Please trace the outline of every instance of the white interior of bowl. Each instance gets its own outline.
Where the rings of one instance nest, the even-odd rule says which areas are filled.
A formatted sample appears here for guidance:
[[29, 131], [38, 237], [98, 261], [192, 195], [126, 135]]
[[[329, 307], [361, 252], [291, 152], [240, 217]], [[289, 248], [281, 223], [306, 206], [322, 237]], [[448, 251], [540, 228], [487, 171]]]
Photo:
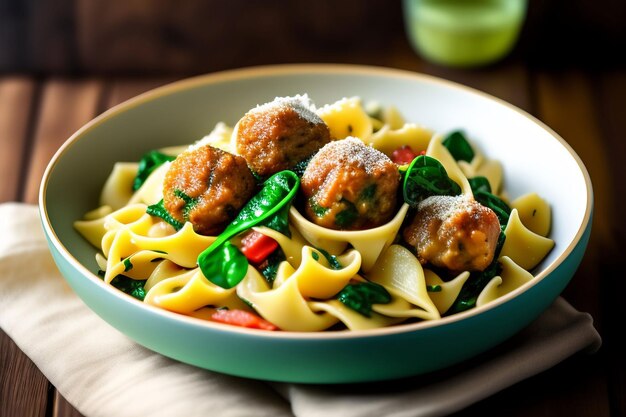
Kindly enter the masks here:
[[[546, 269], [553, 270], [559, 260], [572, 249], [589, 220], [591, 208], [591, 184], [583, 165], [567, 144], [553, 132], [525, 113], [499, 100], [459, 85], [402, 71], [345, 66], [307, 65], [257, 68], [228, 72], [182, 81], [139, 97], [110, 110], [77, 132], [56, 155], [44, 177], [40, 201], [44, 209], [44, 223], [52, 231], [54, 244], [93, 273], [97, 268], [93, 259], [95, 251], [72, 229], [72, 222], [97, 205], [97, 196], [114, 162], [120, 160], [133, 161], [149, 150], [164, 146], [191, 143], [210, 131], [217, 122], [224, 121], [232, 126], [250, 108], [279, 96], [307, 93], [318, 106], [346, 97], [359, 96], [366, 100], [376, 100], [385, 105], [395, 105], [408, 121], [418, 123], [441, 133], [462, 128], [488, 157], [500, 160], [504, 168], [504, 187], [512, 198], [535, 191], [551, 204], [553, 215], [551, 238], [557, 242], [555, 248], [535, 271], [542, 279]], [[429, 327], [437, 323], [418, 323]]]

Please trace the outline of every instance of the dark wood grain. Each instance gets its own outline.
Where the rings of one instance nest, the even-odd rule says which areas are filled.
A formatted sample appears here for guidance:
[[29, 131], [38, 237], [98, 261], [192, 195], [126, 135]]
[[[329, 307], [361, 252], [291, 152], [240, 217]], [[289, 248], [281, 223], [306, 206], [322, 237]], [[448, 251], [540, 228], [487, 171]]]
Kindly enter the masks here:
[[51, 405], [52, 410], [51, 417], [85, 417], [81, 413], [62, 396], [59, 392], [55, 390], [53, 401], [53, 405]]
[[24, 159], [28, 140], [29, 120], [34, 111], [33, 104], [36, 83], [31, 79], [24, 77], [2, 77], [0, 82], [0, 177], [4, 180], [0, 189], [0, 202], [19, 200], [19, 189], [22, 164]]
[[30, 163], [28, 168], [24, 190], [24, 201], [31, 203], [36, 203], [41, 179], [47, 164], [58, 149], [76, 130], [96, 116], [97, 107], [102, 89], [102, 82], [91, 79], [83, 80], [54, 79], [47, 82], [42, 92], [40, 114], [34, 135]]
[[107, 93], [103, 101], [104, 107], [109, 108], [114, 106], [148, 91], [167, 84], [176, 80], [176, 78], [168, 77], [154, 77], [139, 80], [135, 78], [116, 78], [111, 80], [107, 85]]
[[[22, 168], [29, 134], [29, 123], [34, 110], [36, 82], [28, 77], [11, 77], [7, 76], [0, 79], [0, 202], [19, 200]], [[33, 363], [0, 328], [0, 416], [30, 416], [44, 417], [46, 410], [49, 383]]]
[[0, 328], [0, 416], [5, 417], [17, 416], [24, 417], [44, 417], [46, 414], [49, 385], [47, 380], [33, 363]]

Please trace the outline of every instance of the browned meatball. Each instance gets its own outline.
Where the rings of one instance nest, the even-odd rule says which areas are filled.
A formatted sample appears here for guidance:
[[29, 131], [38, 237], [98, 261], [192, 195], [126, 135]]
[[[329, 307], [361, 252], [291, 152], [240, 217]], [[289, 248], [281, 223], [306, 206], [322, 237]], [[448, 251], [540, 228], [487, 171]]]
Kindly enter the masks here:
[[279, 171], [293, 168], [300, 162], [308, 158], [330, 140], [330, 132], [327, 126], [317, 114], [312, 110], [307, 97], [297, 97], [278, 98], [271, 102], [255, 108], [246, 113], [238, 123], [236, 131], [236, 152], [245, 158], [249, 166], [255, 173], [264, 178]]
[[397, 167], [386, 155], [355, 138], [348, 138], [331, 142], [323, 147], [310, 161], [302, 177], [301, 187], [305, 200], [305, 214], [312, 222], [327, 228], [343, 230], [359, 230], [379, 226], [390, 220], [394, 213], [397, 205], [397, 193], [400, 177]]
[[482, 271], [492, 262], [500, 232], [500, 226], [497, 216], [492, 210], [465, 196], [433, 196], [424, 200], [418, 205], [416, 214], [411, 224], [404, 229], [403, 235], [406, 241], [417, 249], [417, 257], [422, 264], [429, 263], [456, 272], [468, 270], [473, 271]]
[[183, 153], [174, 160], [166, 174], [163, 187], [164, 207], [175, 219], [181, 222], [189, 221], [193, 224], [194, 230], [198, 233], [206, 235], [215, 235], [221, 232], [235, 217], [243, 205], [251, 198], [255, 191], [255, 180], [244, 159], [238, 156], [207, 145]]

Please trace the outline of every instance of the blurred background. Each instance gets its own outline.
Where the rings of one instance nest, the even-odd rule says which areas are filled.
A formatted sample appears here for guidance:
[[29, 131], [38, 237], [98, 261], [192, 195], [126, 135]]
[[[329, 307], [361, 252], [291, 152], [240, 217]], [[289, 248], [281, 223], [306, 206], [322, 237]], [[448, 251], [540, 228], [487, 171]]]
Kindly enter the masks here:
[[[408, 46], [400, 1], [371, 0], [261, 1], [231, 0], [128, 0], [123, 2], [106, 0], [0, 0], [0, 72], [24, 72], [42, 74], [116, 74], [189, 75], [237, 67], [272, 63], [329, 62], [372, 64], [406, 67], [411, 65], [401, 59]], [[520, 39], [512, 56], [540, 66], [555, 66], [573, 63], [589, 67], [623, 64], [626, 48], [626, 2], [618, 0], [530, 0]]]

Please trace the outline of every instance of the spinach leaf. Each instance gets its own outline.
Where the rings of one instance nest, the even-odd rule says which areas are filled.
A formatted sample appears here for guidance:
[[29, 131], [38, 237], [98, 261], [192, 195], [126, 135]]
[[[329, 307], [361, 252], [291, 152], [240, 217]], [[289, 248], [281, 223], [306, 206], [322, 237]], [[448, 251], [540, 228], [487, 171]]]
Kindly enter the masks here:
[[510, 216], [511, 208], [502, 200], [491, 192], [491, 187], [487, 178], [479, 175], [468, 180], [476, 201], [477, 201], [482, 205], [492, 209], [499, 219], [502, 231], [506, 226]]
[[291, 203], [299, 187], [300, 181], [294, 172], [286, 170], [276, 173], [264, 182], [261, 191], [251, 198], [241, 210], [235, 219], [231, 222], [220, 236], [227, 234], [233, 235], [257, 225], [261, 224], [272, 216]]
[[348, 307], [367, 317], [371, 317], [372, 304], [386, 304], [391, 302], [391, 296], [383, 286], [372, 282], [360, 282], [356, 283], [350, 283], [341, 290], [337, 296], [338, 300]]
[[[144, 287], [146, 280], [136, 280], [124, 275], [120, 274], [113, 278], [110, 284], [117, 289], [143, 302], [146, 294]], [[100, 279], [104, 279], [105, 274], [105, 270], [98, 270], [97, 273]]]
[[162, 164], [166, 162], [172, 161], [177, 157], [164, 154], [155, 150], [153, 150], [143, 155], [139, 163], [138, 171], [133, 182], [133, 191], [138, 190], [143, 184], [151, 173]]
[[[146, 280], [136, 280], [131, 278], [124, 275], [118, 275], [111, 281], [111, 285], [117, 289], [143, 302], [146, 294], [144, 287]], [[101, 278], [104, 274], [103, 272]]]
[[210, 281], [223, 288], [231, 288], [235, 286], [242, 280], [246, 273], [248, 268], [248, 263], [247, 259], [239, 249], [228, 241], [226, 241], [203, 258], [202, 272], [205, 277], [210, 277]]
[[[247, 271], [247, 259], [244, 265], [239, 256], [231, 249], [222, 249], [230, 238], [252, 227], [273, 222], [272, 218], [278, 214], [285, 215], [299, 187], [300, 180], [294, 172], [286, 170], [275, 174], [265, 181], [260, 192], [253, 196], [241, 210], [237, 216], [216, 239], [213, 243], [198, 256], [197, 263], [206, 278], [210, 281], [224, 288], [231, 288], [237, 285], [244, 277]], [[224, 265], [216, 266], [212, 264], [221, 261]], [[238, 248], [232, 247], [238, 252]], [[226, 278], [222, 273], [227, 274]], [[239, 253], [245, 259], [244, 255]]]
[[477, 177], [469, 178], [468, 181], [473, 193], [475, 193], [479, 191], [484, 191], [490, 193], [492, 192], [491, 187], [489, 182], [487, 178], [483, 176], [475, 176]]
[[447, 135], [446, 138], [441, 142], [448, 150], [454, 158], [454, 159], [458, 161], [462, 160], [468, 162], [468, 163], [472, 161], [475, 155], [474, 151], [462, 131], [454, 131]]
[[166, 222], [174, 227], [175, 230], [180, 230], [185, 224], [175, 219], [167, 210], [164, 206], [164, 202], [162, 198], [158, 203], [148, 206], [146, 210], [147, 214], [158, 217], [162, 218]]
[[289, 228], [288, 217], [290, 205], [286, 205], [275, 214], [265, 221], [260, 224], [277, 231], [282, 234], [288, 237], [291, 237], [291, 233]]
[[435, 195], [444, 195], [453, 196], [461, 194], [461, 187], [449, 178], [445, 169], [441, 163], [434, 158], [424, 155], [420, 155], [414, 159], [407, 170], [403, 183], [403, 196], [405, 201], [414, 208], [425, 198]]

